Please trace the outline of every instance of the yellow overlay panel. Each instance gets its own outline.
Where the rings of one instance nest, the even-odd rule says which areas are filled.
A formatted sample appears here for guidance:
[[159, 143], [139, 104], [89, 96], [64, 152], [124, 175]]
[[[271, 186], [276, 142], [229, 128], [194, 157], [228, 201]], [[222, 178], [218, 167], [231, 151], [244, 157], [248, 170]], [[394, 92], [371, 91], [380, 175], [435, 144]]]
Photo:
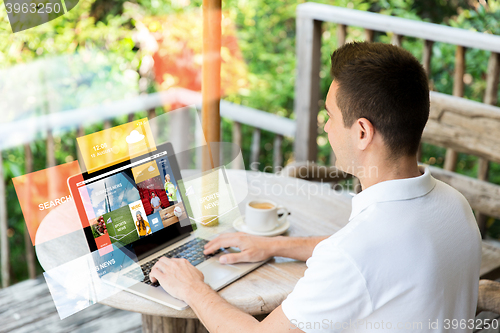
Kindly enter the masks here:
[[78, 144], [87, 169], [88, 173], [94, 172], [110, 166], [155, 150], [156, 150], [154, 139], [147, 118], [138, 120], [78, 138], [77, 139]]
[[137, 167], [132, 168], [132, 172], [136, 183], [139, 183], [151, 178], [155, 177], [160, 175], [157, 164], [155, 160], [152, 161], [141, 165]]

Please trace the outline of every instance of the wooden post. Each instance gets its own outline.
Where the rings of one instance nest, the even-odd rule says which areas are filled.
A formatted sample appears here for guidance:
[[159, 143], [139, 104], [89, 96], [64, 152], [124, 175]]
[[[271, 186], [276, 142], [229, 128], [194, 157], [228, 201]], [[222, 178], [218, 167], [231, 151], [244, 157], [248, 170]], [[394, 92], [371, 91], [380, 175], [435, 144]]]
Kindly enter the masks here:
[[[497, 96], [498, 88], [500, 77], [500, 54], [492, 52], [489, 61], [487, 70], [486, 89], [484, 99], [484, 104], [495, 105], [497, 102]], [[479, 161], [477, 178], [484, 181], [489, 181], [489, 161], [484, 158], [480, 158]], [[487, 216], [476, 211], [476, 217], [479, 228], [483, 237], [485, 237], [486, 232]]]
[[401, 47], [402, 43], [402, 38], [403, 36], [397, 34], [393, 34], [391, 40], [391, 42], [393, 45]]
[[347, 26], [342, 24], [337, 24], [337, 31], [336, 29], [337, 35], [337, 46], [338, 48], [344, 45], [346, 41], [347, 30]]
[[[210, 143], [220, 141], [220, 78], [221, 58], [220, 54], [221, 42], [221, 0], [203, 0], [203, 57], [202, 80], [202, 125], [211, 158], [218, 161], [219, 155], [218, 151], [212, 151]], [[206, 165], [207, 158], [203, 158], [203, 164], [202, 169], [207, 170], [213, 167], [214, 161], [210, 165]]]
[[374, 40], [374, 30], [366, 29], [365, 30], [365, 38], [366, 42], [373, 42]]
[[[155, 138], [156, 139], [158, 135], [158, 130], [156, 122], [150, 122], [151, 134], [152, 132], [153, 138]], [[156, 117], [156, 109], [154, 108], [152, 108], [147, 111], [148, 119], [150, 120]]]
[[[432, 50], [433, 44], [434, 42], [430, 40], [425, 40], [424, 43], [424, 47], [422, 63], [423, 67], [428, 79], [429, 85], [429, 89], [432, 90], [431, 85], [430, 79], [431, 75], [431, 64]], [[420, 143], [419, 146], [417, 153], [417, 161], [421, 161], [422, 159], [422, 143]]]
[[[347, 30], [347, 26], [345, 25], [338, 24], [337, 27], [337, 35], [338, 47], [340, 47], [344, 45], [346, 40]], [[334, 166], [336, 161], [336, 157], [333, 151], [332, 149], [329, 158], [329, 163]], [[373, 31], [371, 30], [366, 30], [366, 33], [367, 39], [369, 38], [373, 39]]]
[[[454, 77], [453, 94], [454, 96], [463, 97], [464, 91], [464, 86], [463, 77], [465, 73], [465, 54], [466, 48], [457, 44], [457, 48], [455, 56], [455, 68]], [[458, 158], [458, 153], [452, 149], [447, 149], [446, 154], [445, 160], [444, 169], [451, 171], [455, 171]]]
[[142, 327], [143, 333], [176, 333], [180, 332], [187, 333], [208, 333], [208, 332], [201, 322], [197, 319], [174, 318], [166, 317], [162, 317], [142, 314]]
[[1, 265], [2, 287], [5, 288], [9, 286], [10, 282], [10, 265], [9, 240], [7, 235], [8, 225], [7, 217], [6, 196], [5, 182], [4, 178], [3, 165], [3, 161], [1, 151], [0, 152], [0, 249]]
[[[233, 124], [232, 133], [232, 143], [234, 144], [233, 149], [233, 157], [235, 157], [241, 152], [242, 154], [242, 148], [241, 150], [242, 142], [242, 138], [241, 123], [235, 121]], [[240, 162], [243, 160], [238, 158], [232, 166], [236, 169], [244, 169], [244, 165]]]
[[[36, 270], [34, 248], [26, 225], [25, 223], [24, 233], [24, 237], [26, 257], [27, 264], [29, 276], [30, 279], [34, 279], [36, 276]], [[30, 144], [25, 144], [24, 148], [25, 154], [25, 170], [24, 174], [26, 175], [33, 172], [33, 158], [31, 149]], [[28, 193], [32, 190], [31, 186], [27, 186], [26, 188], [28, 191], [27, 195], [31, 195]], [[30, 214], [28, 211], [28, 217]]]
[[422, 63], [424, 70], [427, 75], [428, 79], [430, 79], [431, 75], [431, 61], [433, 44], [434, 42], [430, 40], [425, 40], [424, 43], [424, 47]]
[[254, 128], [252, 139], [251, 149], [250, 168], [252, 170], [258, 170], [258, 164], [256, 169], [253, 163], [258, 163], [259, 160], [260, 150], [261, 132], [259, 128]]
[[[341, 25], [340, 23], [337, 27], [337, 33], [338, 47], [340, 47], [344, 45], [346, 41], [347, 29], [346, 25]], [[332, 150], [329, 157], [330, 163], [330, 165], [335, 165], [336, 159], [336, 157], [333, 151], [334, 150]], [[366, 30], [366, 32], [367, 40], [372, 41], [373, 39], [373, 31], [371, 30]]]
[[[77, 143], [77, 158], [79, 162], [81, 168], [83, 169], [82, 166], [85, 165], [84, 162], [83, 157]], [[83, 126], [79, 126], [77, 130], [77, 137], [82, 137], [85, 135], [85, 131]]]
[[277, 133], [274, 139], [273, 156], [273, 168], [274, 172], [277, 172], [283, 165], [283, 155], [281, 151], [283, 136], [278, 134]]
[[111, 128], [111, 120], [107, 119], [104, 122], [103, 127], [104, 129], [108, 129]]
[[55, 166], [56, 164], [55, 156], [54, 141], [52, 130], [48, 130], [47, 132], [46, 145], [46, 162], [47, 168], [49, 168]]
[[318, 103], [320, 87], [320, 79], [319, 75], [321, 60], [321, 32], [322, 22], [298, 15], [297, 19], [296, 34], [296, 50], [297, 58], [296, 69], [297, 73], [294, 92], [295, 100], [294, 108], [298, 125], [295, 138], [294, 151], [296, 161], [316, 161], [317, 155], [317, 116], [319, 107]]
[[[190, 116], [188, 112], [180, 111], [176, 111], [168, 113], [169, 121], [169, 131], [170, 135], [169, 138], [176, 153], [176, 159], [181, 170], [190, 168], [190, 158], [186, 152], [190, 147], [190, 143], [186, 134], [189, 130], [190, 126]], [[159, 130], [157, 122], [150, 122], [151, 130], [155, 139], [158, 137]], [[148, 116], [150, 120], [156, 114], [150, 111]]]

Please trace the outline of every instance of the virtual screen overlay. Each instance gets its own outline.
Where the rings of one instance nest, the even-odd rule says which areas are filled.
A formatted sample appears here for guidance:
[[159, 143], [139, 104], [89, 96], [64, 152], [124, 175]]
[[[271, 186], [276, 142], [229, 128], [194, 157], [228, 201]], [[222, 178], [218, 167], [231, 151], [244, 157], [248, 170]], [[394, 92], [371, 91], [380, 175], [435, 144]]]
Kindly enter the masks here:
[[134, 243], [135, 249], [144, 252], [151, 246], [151, 240], [146, 238], [154, 238], [167, 232], [175, 234], [179, 227], [191, 225], [182, 201], [182, 195], [179, 190], [177, 182], [180, 177], [177, 170], [173, 170], [166, 152], [157, 150], [156, 154], [133, 163], [119, 166], [113, 172], [84, 174], [84, 180], [77, 182], [72, 188], [72, 192], [76, 192], [78, 196], [76, 203], [85, 234], [91, 251], [98, 250], [103, 255], [112, 250], [111, 244], [127, 245]]
[[[197, 237], [208, 239], [231, 228], [234, 221], [241, 216], [238, 206], [248, 195], [246, 172], [232, 168], [244, 165], [240, 148], [232, 143], [219, 142], [207, 144], [201, 130], [198, 111], [191, 106], [150, 119], [144, 119], [92, 134], [92, 138], [86, 137], [78, 138], [78, 143], [87, 150], [88, 158], [31, 173], [14, 179], [15, 188], [38, 259], [45, 271], [44, 275], [61, 320], [146, 279], [141, 266], [146, 258], [180, 238], [193, 233]], [[184, 136], [178, 127], [179, 119], [190, 129]], [[145, 145], [138, 141], [130, 140], [130, 136], [147, 138]], [[97, 156], [101, 159], [99, 163], [86, 163]], [[127, 142], [127, 136], [133, 147]]]

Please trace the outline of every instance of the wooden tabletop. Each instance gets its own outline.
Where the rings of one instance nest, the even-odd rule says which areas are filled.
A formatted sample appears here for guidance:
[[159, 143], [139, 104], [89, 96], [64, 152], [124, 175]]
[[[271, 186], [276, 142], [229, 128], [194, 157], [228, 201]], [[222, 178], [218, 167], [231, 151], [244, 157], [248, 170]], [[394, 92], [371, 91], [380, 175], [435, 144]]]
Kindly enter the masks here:
[[[331, 235], [347, 223], [351, 209], [351, 196], [333, 191], [329, 185], [310, 182], [298, 179], [257, 172], [228, 170], [229, 175], [234, 191], [249, 191], [246, 200], [240, 203], [240, 210], [243, 215], [246, 202], [257, 199], [268, 199], [286, 207], [292, 213], [289, 217], [290, 229], [283, 235], [294, 236], [308, 236]], [[303, 276], [306, 267], [304, 262], [292, 260], [286, 258], [276, 257], [259, 268], [220, 290], [219, 294], [230, 303], [247, 313], [254, 315], [269, 313], [281, 304], [281, 303], [293, 289], [298, 280]], [[181, 311], [175, 310], [132, 294], [123, 291], [99, 303], [122, 309], [157, 316], [184, 318], [197, 318], [191, 308]], [[226, 231], [236, 231], [232, 228]]]
[[[288, 217], [291, 226], [284, 235], [293, 236], [307, 236], [330, 235], [337, 231], [347, 223], [351, 209], [351, 196], [332, 190], [328, 184], [323, 184], [266, 173], [237, 170], [228, 170], [228, 175], [236, 196], [242, 198], [247, 197], [238, 204], [243, 215], [246, 202], [257, 199], [269, 199], [287, 208], [291, 213]], [[269, 313], [277, 307], [293, 289], [298, 279], [302, 277], [306, 268], [305, 263], [280, 257], [275, 257], [259, 268], [220, 290], [219, 294], [230, 303], [252, 315], [265, 314]], [[190, 308], [180, 311], [170, 308], [125, 291], [122, 291], [100, 302], [107, 305], [117, 308], [149, 315], [180, 318], [195, 318], [195, 314]], [[60, 247], [53, 251], [45, 248], [41, 252], [37, 246], [37, 254], [44, 270], [58, 265], [54, 254], [61, 254]], [[42, 223], [41, 229], [51, 229], [53, 221], [75, 219], [77, 212], [67, 211], [56, 214]], [[66, 243], [70, 238], [74, 249], [82, 246], [81, 235], [76, 231], [75, 235], [66, 236]], [[233, 227], [228, 227], [224, 232], [234, 232]], [[185, 178], [188, 171], [182, 173]], [[48, 244], [55, 242], [51, 240]]]
[[[268, 199], [286, 207], [292, 213], [289, 217], [290, 229], [283, 235], [292, 236], [307, 236], [332, 235], [347, 223], [351, 209], [351, 196], [331, 189], [329, 185], [266, 173], [238, 170], [228, 170], [228, 176], [237, 198], [246, 198], [239, 203], [241, 213], [244, 214], [246, 202], [257, 199]], [[259, 268], [220, 290], [219, 294], [229, 302], [249, 314], [256, 315], [269, 313], [279, 305], [293, 289], [298, 280], [303, 276], [306, 267], [304, 262], [277, 257]], [[81, 229], [57, 239], [46, 242], [36, 248], [38, 258], [43, 268], [47, 270], [80, 255], [88, 254], [88, 247]], [[122, 291], [100, 302], [100, 303], [120, 309], [141, 313], [145, 315], [178, 318], [196, 318], [192, 309], [178, 311], [132, 294], [126, 291]], [[44, 219], [37, 234], [37, 238], [56, 233], [65, 234], [64, 226], [73, 231], [80, 224], [75, 207], [66, 205], [57, 208]], [[483, 241], [483, 255], [480, 275], [495, 273], [500, 264], [500, 249]], [[235, 231], [231, 226], [211, 227], [210, 232], [230, 232]], [[199, 228], [199, 232], [208, 232]], [[185, 171], [183, 177], [190, 173]]]

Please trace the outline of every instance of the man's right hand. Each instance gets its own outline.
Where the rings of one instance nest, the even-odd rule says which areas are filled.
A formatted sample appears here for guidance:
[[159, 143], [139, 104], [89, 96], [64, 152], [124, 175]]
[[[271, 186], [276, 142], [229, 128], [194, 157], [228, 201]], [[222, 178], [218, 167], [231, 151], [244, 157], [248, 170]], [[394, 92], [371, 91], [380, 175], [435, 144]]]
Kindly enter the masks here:
[[222, 255], [219, 259], [220, 262], [224, 264], [229, 264], [241, 262], [257, 262], [273, 256], [272, 250], [273, 238], [256, 236], [251, 235], [241, 232], [236, 233], [225, 233], [220, 235], [206, 244], [204, 247], [204, 254], [209, 254], [213, 253], [220, 248], [233, 247], [239, 248], [242, 252]]

